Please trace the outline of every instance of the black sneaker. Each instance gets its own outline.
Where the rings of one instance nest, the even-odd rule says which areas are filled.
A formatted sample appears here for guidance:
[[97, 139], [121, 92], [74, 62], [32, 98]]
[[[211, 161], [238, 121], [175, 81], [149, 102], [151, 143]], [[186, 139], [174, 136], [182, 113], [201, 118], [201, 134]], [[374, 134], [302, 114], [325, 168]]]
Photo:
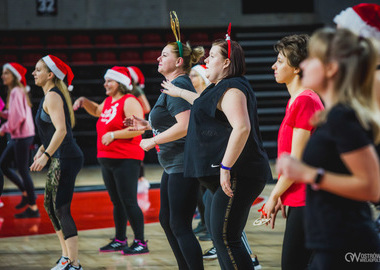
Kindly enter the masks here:
[[215, 247], [213, 247], [207, 250], [206, 251], [203, 255], [203, 259], [206, 260], [213, 260], [217, 259], [217, 252]]
[[117, 252], [121, 251], [124, 247], [127, 247], [127, 240], [121, 241], [116, 239], [112, 239], [112, 241], [108, 244], [104, 246], [99, 249], [99, 252]]
[[36, 210], [35, 211], [28, 207], [24, 212], [17, 214], [15, 214], [15, 218], [19, 219], [24, 218], [39, 218], [40, 216], [39, 210], [38, 209]]
[[207, 231], [206, 225], [204, 224], [200, 221], [195, 229], [193, 230], [194, 234], [198, 236], [201, 233], [206, 233]]
[[262, 269], [262, 268], [257, 258], [257, 256], [254, 256], [252, 259], [252, 260], [254, 267], [255, 270], [259, 270]]
[[147, 241], [143, 242], [139, 240], [135, 239], [133, 243], [130, 247], [125, 247], [122, 251], [121, 253], [124, 255], [137, 255], [150, 253], [147, 245]]
[[24, 207], [28, 204], [28, 198], [26, 196], [22, 196], [22, 198], [21, 202], [17, 205], [15, 207], [16, 209], [20, 209]]

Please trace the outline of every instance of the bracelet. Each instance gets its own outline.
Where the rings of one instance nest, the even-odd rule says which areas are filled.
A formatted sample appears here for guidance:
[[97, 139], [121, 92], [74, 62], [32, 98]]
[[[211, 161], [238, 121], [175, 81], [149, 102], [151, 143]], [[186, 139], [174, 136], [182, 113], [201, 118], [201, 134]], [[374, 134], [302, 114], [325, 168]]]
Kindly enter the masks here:
[[314, 183], [311, 184], [311, 188], [316, 191], [320, 189], [319, 184], [320, 186], [320, 184], [323, 179], [324, 174], [325, 176], [325, 170], [322, 168], [318, 168], [317, 170], [317, 174], [314, 179]]
[[224, 166], [221, 162], [220, 164], [220, 168], [226, 170], [231, 171], [232, 167], [228, 167]]
[[46, 151], [42, 153], [44, 154], [49, 158], [47, 159], [51, 159], [51, 155], [47, 152]]
[[112, 140], [114, 140], [115, 139], [114, 134], [114, 132], [111, 132], [110, 135]]

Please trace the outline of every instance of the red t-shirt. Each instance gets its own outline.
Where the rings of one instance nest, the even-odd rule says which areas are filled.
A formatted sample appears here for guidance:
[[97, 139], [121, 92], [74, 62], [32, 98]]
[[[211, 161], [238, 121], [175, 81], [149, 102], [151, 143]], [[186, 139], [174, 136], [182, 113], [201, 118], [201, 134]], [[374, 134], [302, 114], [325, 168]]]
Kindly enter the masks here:
[[102, 144], [101, 140], [102, 136], [108, 132], [113, 131], [121, 130], [125, 128], [123, 121], [125, 119], [124, 108], [124, 104], [126, 99], [131, 98], [136, 98], [131, 94], [127, 94], [122, 97], [116, 101], [112, 103], [112, 97], [106, 98], [102, 112], [97, 122], [96, 129], [97, 127], [97, 148], [98, 152], [97, 157], [100, 158], [129, 159], [143, 160], [144, 156], [144, 150], [139, 146], [141, 141], [141, 135], [134, 137], [130, 139], [116, 139], [107, 146]]
[[[289, 99], [284, 118], [281, 124], [278, 134], [278, 158], [283, 152], [289, 153], [291, 152], [292, 142], [293, 128], [299, 128], [307, 130], [312, 133], [314, 131], [314, 127], [310, 123], [310, 119], [316, 112], [324, 109], [322, 102], [316, 93], [310, 90], [306, 90], [299, 94], [289, 107]], [[305, 206], [306, 192], [306, 185], [301, 183], [293, 183], [281, 196], [282, 203], [285, 205], [294, 207]]]

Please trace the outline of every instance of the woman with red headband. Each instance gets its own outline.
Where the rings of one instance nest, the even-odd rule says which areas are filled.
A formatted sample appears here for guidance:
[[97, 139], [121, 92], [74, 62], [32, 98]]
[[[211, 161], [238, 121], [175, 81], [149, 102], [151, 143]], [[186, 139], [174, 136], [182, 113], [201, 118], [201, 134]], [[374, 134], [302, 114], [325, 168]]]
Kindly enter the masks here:
[[[4, 136], [7, 132], [11, 138], [8, 142], [7, 146], [0, 156], [0, 164], [2, 172], [19, 188], [22, 193], [22, 199], [15, 209], [21, 209], [28, 205], [25, 211], [15, 215], [15, 218], [34, 218], [41, 217], [36, 202], [36, 197], [33, 182], [29, 172], [29, 167], [30, 163], [28, 154], [30, 150], [30, 146], [33, 142], [35, 131], [31, 107], [32, 105], [27, 90], [25, 75], [27, 71], [25, 67], [17, 63], [6, 63], [3, 67], [2, 77], [4, 85], [8, 87], [8, 94], [6, 104], [6, 110], [0, 115], [8, 120], [0, 127], [0, 136]], [[10, 163], [14, 158], [19, 175], [11, 168]], [[0, 174], [0, 182], [1, 190], [3, 187], [3, 176]]]
[[263, 146], [258, 124], [257, 107], [255, 95], [248, 80], [243, 77], [245, 70], [245, 62], [244, 53], [240, 45], [236, 41], [231, 41], [228, 33], [226, 40], [218, 40], [213, 43], [209, 56], [205, 61], [207, 67], [206, 75], [212, 84], [200, 94], [179, 88], [166, 81], [162, 83], [164, 93], [183, 98], [193, 105], [192, 107], [185, 149], [185, 160], [184, 173], [186, 177], [195, 177], [213, 193], [210, 209], [210, 214], [205, 216], [218, 256], [219, 263], [222, 269], [255, 269], [252, 260], [247, 250], [242, 243], [241, 236], [247, 220], [252, 203], [262, 191], [267, 181], [272, 179], [268, 158]]
[[[39, 134], [42, 144], [35, 155], [33, 164], [29, 167], [31, 171], [40, 171], [50, 162], [45, 189], [45, 196], [44, 205], [56, 232], [60, 242], [62, 251], [62, 255], [53, 269], [58, 270], [62, 269], [71, 270], [82, 269], [79, 263], [78, 256], [78, 235], [76, 226], [70, 211], [71, 201], [73, 196], [75, 181], [76, 177], [83, 165], [83, 153], [74, 140], [72, 129], [75, 124], [75, 118], [71, 100], [68, 89], [72, 89], [71, 83], [74, 76], [70, 67], [58, 58], [52, 55], [47, 55], [38, 61], [32, 74], [33, 74], [36, 85], [42, 87], [44, 96], [40, 103], [35, 119]], [[69, 87], [63, 81], [66, 77]]]

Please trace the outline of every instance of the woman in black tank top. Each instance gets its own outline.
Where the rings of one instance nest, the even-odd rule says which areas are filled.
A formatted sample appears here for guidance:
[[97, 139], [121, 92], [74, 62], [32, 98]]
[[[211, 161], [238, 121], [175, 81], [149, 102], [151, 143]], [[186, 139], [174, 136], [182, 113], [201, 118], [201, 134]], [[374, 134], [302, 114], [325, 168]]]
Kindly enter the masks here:
[[74, 115], [71, 101], [66, 84], [62, 81], [66, 77], [70, 86], [73, 76], [70, 67], [56, 57], [51, 55], [47, 55], [37, 62], [33, 75], [35, 80], [35, 84], [41, 87], [44, 92], [44, 96], [40, 103], [35, 119], [39, 134], [42, 144], [35, 155], [33, 163], [30, 168], [33, 171], [41, 171], [47, 164], [50, 159], [50, 163], [45, 190], [44, 206], [51, 220], [61, 245], [62, 251], [62, 255], [57, 262], [56, 266], [52, 268], [56, 270], [63, 269], [71, 270], [82, 269], [79, 263], [78, 256], [78, 236], [76, 226], [70, 212], [70, 207], [73, 194], [76, 177], [83, 165], [83, 154], [73, 138], [72, 127], [75, 123]]

